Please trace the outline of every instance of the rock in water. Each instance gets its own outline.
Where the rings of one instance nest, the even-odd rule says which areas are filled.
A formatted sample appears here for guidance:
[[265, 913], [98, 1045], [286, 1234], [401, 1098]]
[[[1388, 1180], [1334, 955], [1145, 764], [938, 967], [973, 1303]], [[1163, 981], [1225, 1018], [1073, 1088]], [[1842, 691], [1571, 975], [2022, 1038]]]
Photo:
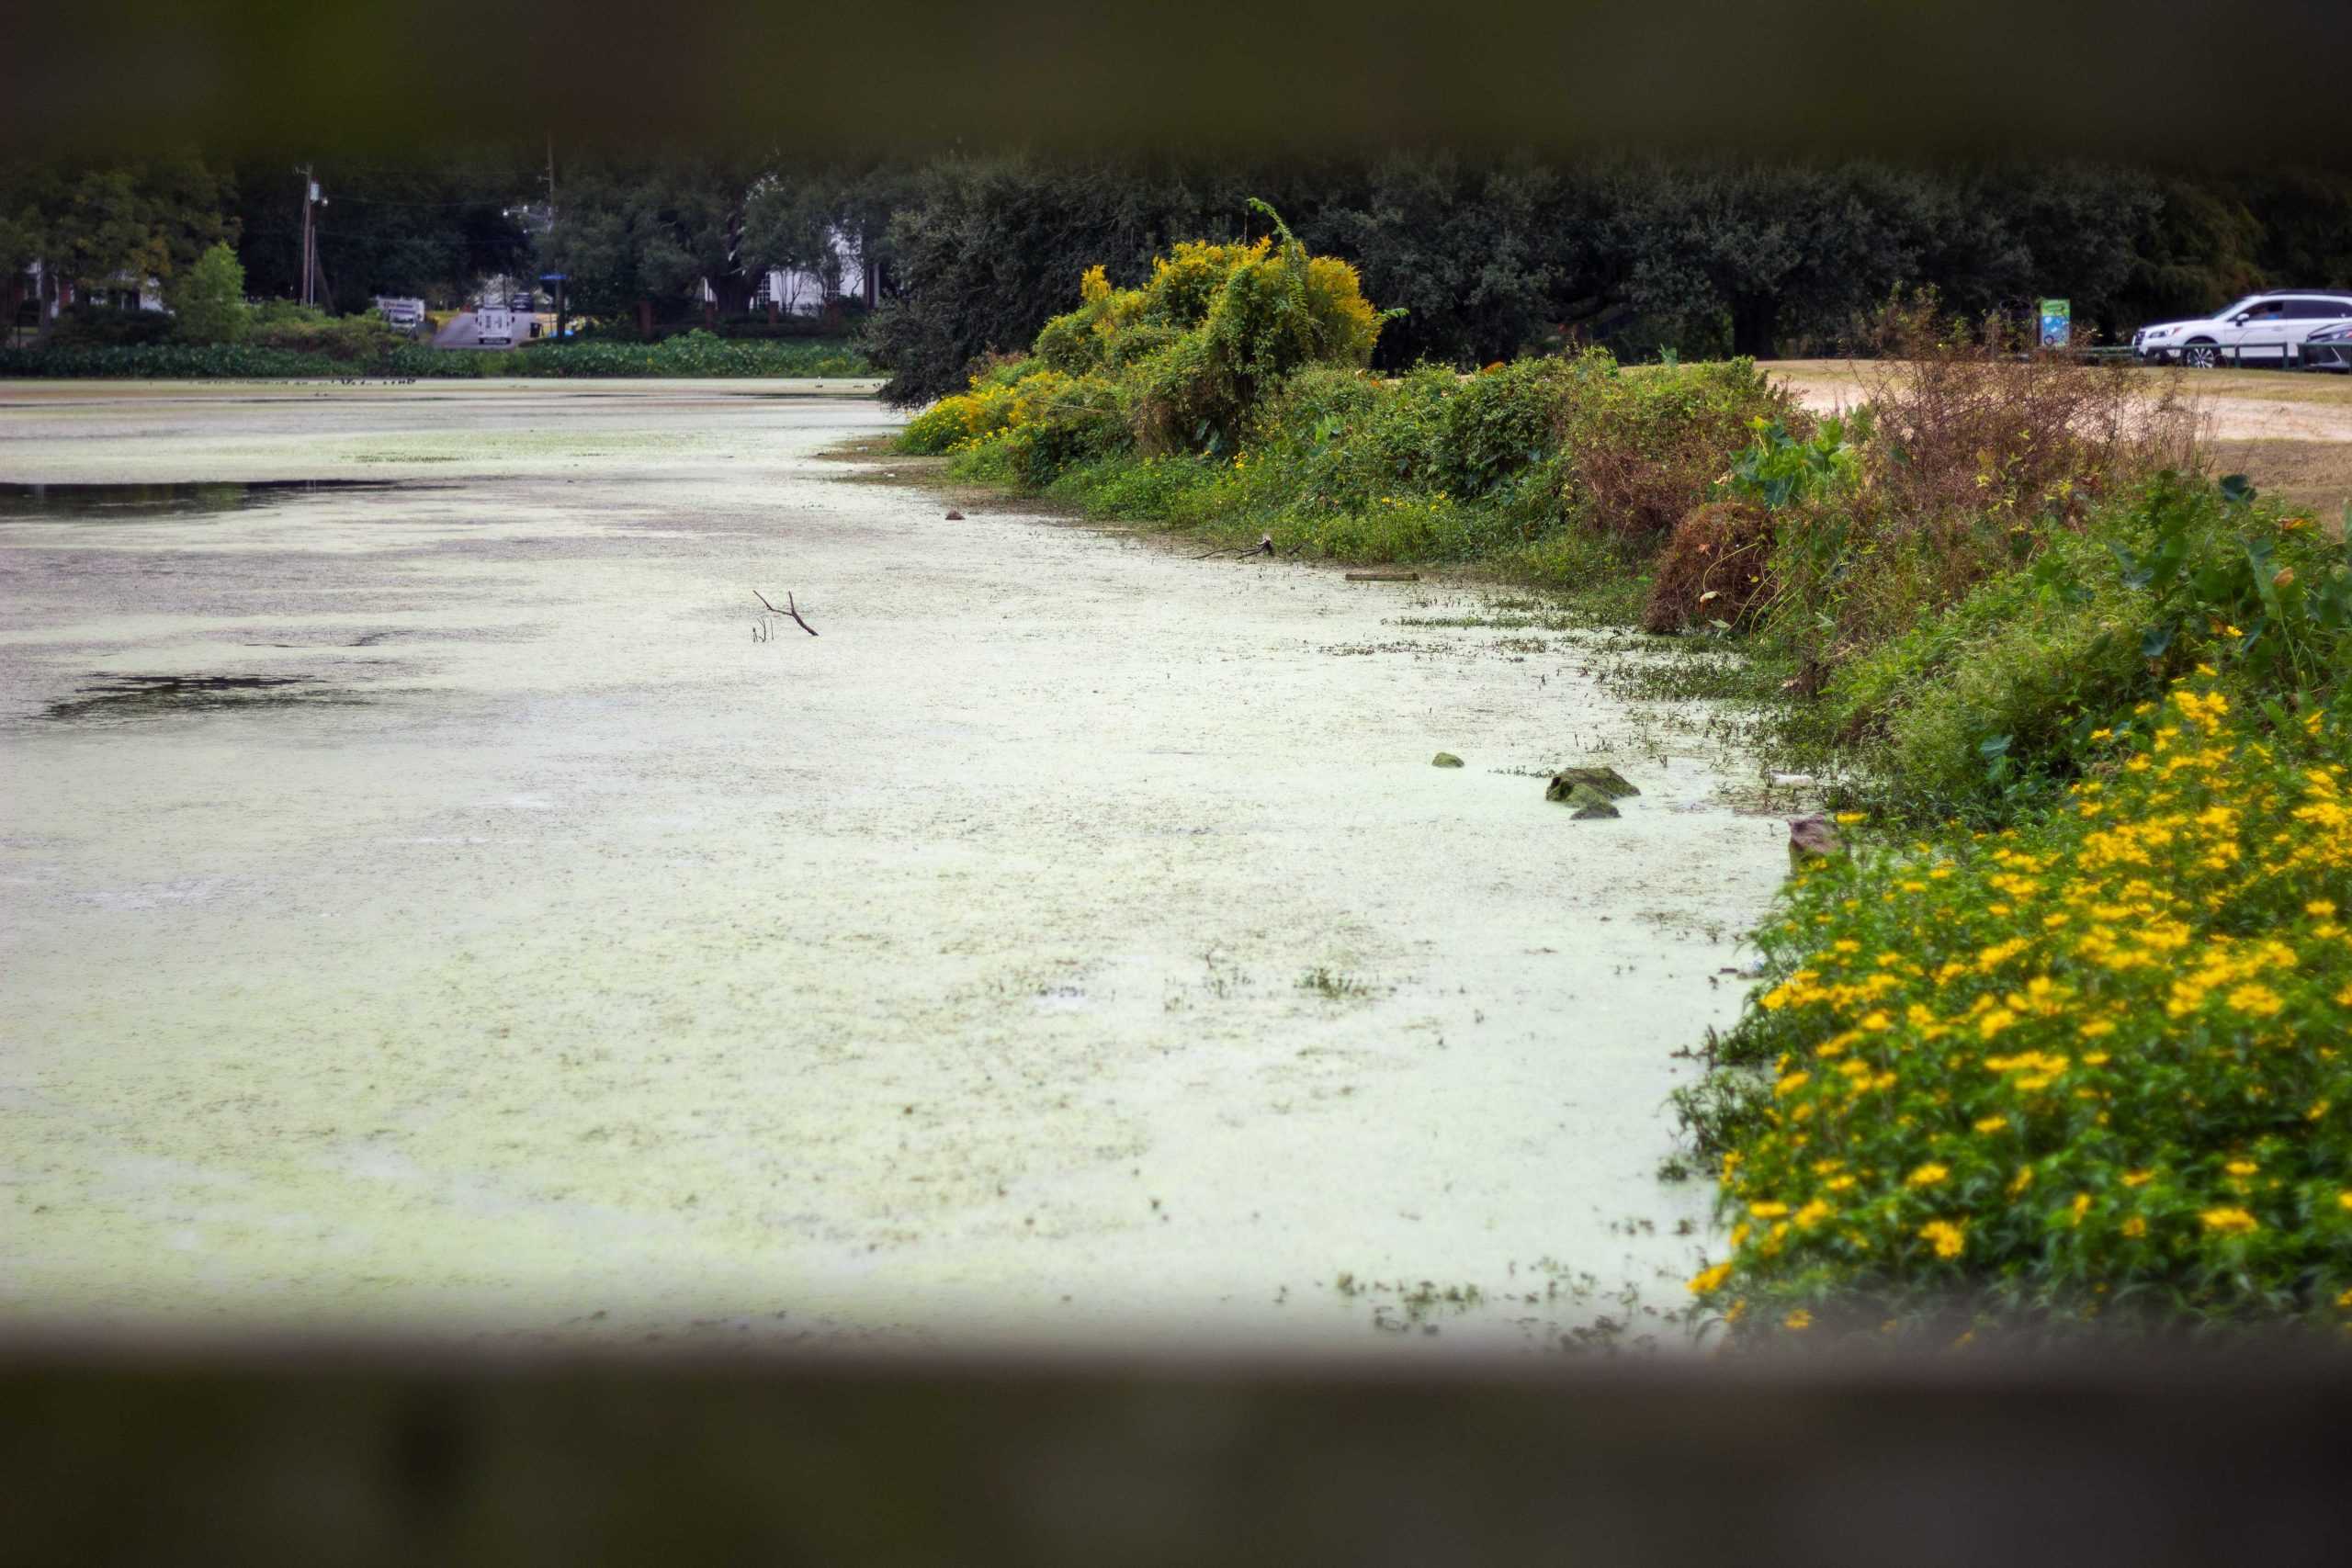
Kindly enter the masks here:
[[1553, 775], [1546, 791], [1546, 798], [1555, 801], [1569, 801], [1573, 791], [1579, 787], [1594, 790], [1605, 800], [1637, 795], [1640, 792], [1612, 767], [1567, 767]]
[[1607, 794], [1590, 784], [1577, 784], [1573, 786], [1564, 797], [1565, 801], [1577, 808], [1572, 815], [1572, 820], [1618, 818], [1621, 813]]
[[1801, 868], [1808, 862], [1822, 861], [1842, 852], [1842, 844], [1833, 822], [1826, 817], [1815, 815], [1788, 820], [1790, 834], [1788, 851], [1792, 872]]
[[1464, 765], [1463, 760], [1456, 755], [1446, 751], [1439, 751], [1432, 760], [1432, 766], [1442, 768], [1461, 768]]
[[958, 510], [950, 510], [944, 513], [944, 520], [954, 521], [964, 520], [964, 514]]

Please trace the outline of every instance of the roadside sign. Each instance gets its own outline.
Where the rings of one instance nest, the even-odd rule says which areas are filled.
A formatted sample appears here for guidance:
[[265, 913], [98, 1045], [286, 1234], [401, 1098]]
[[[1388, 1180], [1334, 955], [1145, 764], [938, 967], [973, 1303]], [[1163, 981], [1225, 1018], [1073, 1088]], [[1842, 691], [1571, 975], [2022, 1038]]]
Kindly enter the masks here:
[[2064, 299], [2047, 299], [2039, 301], [2040, 342], [2043, 348], [2063, 349], [2069, 346], [2071, 334], [2071, 320], [2070, 300]]

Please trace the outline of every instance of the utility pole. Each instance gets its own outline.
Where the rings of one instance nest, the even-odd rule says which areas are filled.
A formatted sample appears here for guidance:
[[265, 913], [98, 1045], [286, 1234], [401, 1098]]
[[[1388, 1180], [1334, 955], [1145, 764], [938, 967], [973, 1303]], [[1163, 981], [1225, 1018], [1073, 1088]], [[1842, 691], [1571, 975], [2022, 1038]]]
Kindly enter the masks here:
[[[558, 217], [556, 199], [556, 169], [551, 131], [547, 135], [547, 156], [548, 233], [553, 235]], [[554, 280], [556, 312], [556, 338], [560, 344], [564, 339], [568, 323], [566, 293], [567, 276], [560, 274]]]
[[301, 276], [298, 293], [300, 303], [307, 306], [315, 303], [314, 279], [318, 271], [314, 226], [313, 208], [321, 199], [312, 164], [305, 164], [295, 170], [303, 179], [303, 197], [301, 243]]

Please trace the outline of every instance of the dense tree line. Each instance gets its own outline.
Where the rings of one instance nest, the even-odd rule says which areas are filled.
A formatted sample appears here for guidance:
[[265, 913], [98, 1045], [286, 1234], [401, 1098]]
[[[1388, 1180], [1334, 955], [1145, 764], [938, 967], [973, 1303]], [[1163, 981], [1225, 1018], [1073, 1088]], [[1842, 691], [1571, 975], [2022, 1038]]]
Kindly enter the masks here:
[[[411, 160], [320, 157], [314, 164], [329, 203], [314, 214], [326, 299], [346, 312], [384, 293], [454, 305], [484, 276], [561, 271], [572, 308], [624, 331], [741, 315], [769, 267], [817, 274], [829, 289], [887, 300], [868, 336], [899, 398], [916, 401], [958, 387], [978, 355], [1027, 344], [1046, 319], [1075, 305], [1079, 276], [1099, 263], [1118, 286], [1144, 282], [1152, 257], [1182, 238], [1254, 238], [1250, 197], [1269, 199], [1312, 249], [1352, 260], [1372, 299], [1408, 312], [1382, 334], [1381, 363], [1484, 363], [1533, 348], [1597, 342], [1629, 356], [1815, 353], [1847, 345], [1860, 321], [1896, 291], [1927, 287], [1972, 315], [2064, 295], [2082, 325], [2112, 338], [2145, 320], [2203, 310], [2262, 285], [2352, 286], [2352, 175], [2313, 171], [2195, 174], [2065, 161], [1954, 166], [1606, 157], [1565, 161], [1431, 152], [1247, 164], [1171, 159], [1055, 161], [1012, 154], [815, 163], [781, 149], [681, 152], [491, 147]], [[299, 292], [302, 183], [293, 155], [214, 160], [188, 151], [127, 162], [0, 166], [0, 258], [21, 298], [28, 262], [86, 298], [153, 276], [170, 292], [211, 243], [233, 243], [253, 294], [288, 298]]]
[[175, 151], [143, 158], [83, 162], [12, 162], [0, 164], [0, 271], [4, 271], [10, 321], [35, 286], [28, 274], [37, 263], [42, 269], [40, 288], [48, 299], [59, 299], [61, 283], [77, 293], [120, 291], [135, 296], [152, 277], [167, 288], [212, 244], [235, 239], [234, 185], [225, 171], [190, 151]]
[[314, 169], [327, 203], [313, 212], [323, 303], [343, 313], [366, 309], [375, 296], [418, 297], [438, 305], [454, 304], [482, 276], [522, 273], [533, 263], [533, 243], [523, 220], [523, 205], [542, 196], [539, 164], [526, 149], [456, 150], [428, 162], [409, 162], [379, 154], [347, 157], [249, 156], [232, 164], [239, 253], [250, 290], [261, 298], [292, 298], [300, 295], [303, 180], [298, 164]]
[[956, 388], [975, 355], [1027, 343], [1047, 317], [1072, 307], [1082, 268], [1100, 262], [1121, 285], [1142, 282], [1152, 255], [1178, 238], [1250, 235], [1246, 196], [1270, 198], [1312, 248], [1355, 261], [1372, 299], [1409, 312], [1382, 335], [1380, 361], [1392, 367], [1427, 358], [1469, 366], [1569, 342], [1600, 343], [1630, 356], [1798, 354], [1846, 347], [1872, 310], [1898, 290], [1931, 288], [1961, 312], [2024, 310], [2039, 296], [2069, 298], [2076, 323], [2112, 339], [2143, 320], [2208, 310], [2245, 290], [2272, 284], [2352, 286], [2352, 176], [2312, 172], [2194, 175], [2067, 162], [1924, 169], [1859, 161], [1830, 164], [1600, 158], [1563, 164], [1518, 156], [1478, 161], [1440, 152], [1349, 164], [1226, 170], [1134, 164], [1055, 164], [1012, 156], [944, 161], [921, 170], [893, 227], [903, 292], [873, 326], [872, 352], [896, 373], [892, 392], [913, 401]]

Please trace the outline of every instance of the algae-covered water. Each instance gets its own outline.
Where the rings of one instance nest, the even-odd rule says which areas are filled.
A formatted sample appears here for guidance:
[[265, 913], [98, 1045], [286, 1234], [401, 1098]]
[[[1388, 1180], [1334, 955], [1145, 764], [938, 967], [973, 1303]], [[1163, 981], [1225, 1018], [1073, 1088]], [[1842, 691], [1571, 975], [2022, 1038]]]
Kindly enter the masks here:
[[[941, 503], [818, 455], [896, 418], [872, 401], [792, 386], [537, 384], [385, 388], [0, 386], [0, 905], [8, 1003], [0, 1031], [0, 1322], [44, 1325], [1141, 1346], [1544, 1345], [1599, 1314], [1677, 1304], [1704, 1225], [1705, 1184], [1660, 1182], [1680, 1051], [1736, 1012], [1733, 938], [1759, 914], [1784, 865], [1777, 820], [1736, 813], [1706, 759], [1597, 684], [1589, 640], [1480, 622], [1481, 596], [1277, 562], [1197, 561], [1134, 538], [1012, 514], [944, 521]], [[1613, 761], [1644, 789], [1615, 822], [1571, 822], [1540, 775], [1580, 761]], [[808, 618], [756, 637], [754, 588]]]

